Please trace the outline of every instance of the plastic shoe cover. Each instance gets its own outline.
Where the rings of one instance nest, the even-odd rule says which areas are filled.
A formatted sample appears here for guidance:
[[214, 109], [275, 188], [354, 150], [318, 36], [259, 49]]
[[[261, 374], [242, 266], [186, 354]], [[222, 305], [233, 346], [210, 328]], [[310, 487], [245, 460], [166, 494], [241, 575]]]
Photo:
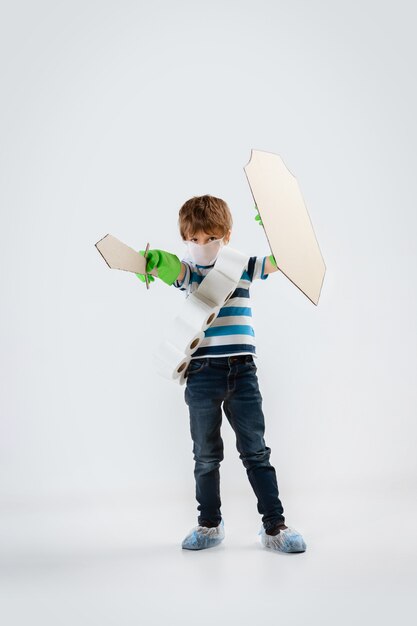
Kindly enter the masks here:
[[197, 550], [213, 547], [219, 544], [223, 540], [225, 535], [224, 530], [224, 523], [222, 519], [219, 525], [216, 527], [209, 528], [201, 526], [197, 526], [191, 530], [182, 543], [182, 549]]
[[302, 536], [295, 530], [289, 527], [281, 531], [276, 535], [269, 535], [265, 532], [265, 528], [262, 526], [259, 532], [261, 543], [264, 547], [274, 550], [288, 553], [289, 552], [304, 552], [306, 549], [306, 545]]

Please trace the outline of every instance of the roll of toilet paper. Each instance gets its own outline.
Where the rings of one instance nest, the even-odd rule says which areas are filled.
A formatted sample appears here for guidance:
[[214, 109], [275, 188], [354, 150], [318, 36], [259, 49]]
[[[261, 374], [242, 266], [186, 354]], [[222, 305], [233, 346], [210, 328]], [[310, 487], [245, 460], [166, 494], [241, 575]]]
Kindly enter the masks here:
[[[185, 317], [184, 314], [175, 318], [172, 323], [169, 330], [169, 339], [170, 343], [187, 356], [191, 355], [198, 347], [204, 337], [204, 333], [202, 329], [202, 321], [197, 321], [192, 319], [192, 314], [188, 316], [191, 320], [191, 321]], [[188, 308], [194, 308], [192, 302]]]
[[199, 328], [204, 331], [213, 323], [219, 312], [221, 307], [213, 303], [212, 301], [200, 296], [198, 290], [188, 297], [182, 310], [180, 316], [191, 325]]
[[176, 380], [185, 374], [187, 368], [191, 358], [185, 354], [169, 341], [167, 340], [160, 343], [153, 355], [155, 367], [158, 373], [162, 376], [170, 380]]
[[202, 296], [214, 302], [216, 306], [222, 306], [224, 303], [227, 296], [233, 292], [236, 286], [236, 281], [235, 281], [222, 273], [217, 271], [215, 267], [206, 276], [201, 283], [198, 290]]
[[184, 385], [184, 384], [186, 380], [186, 367], [181, 373], [177, 380], [177, 381], [180, 385]]
[[202, 281], [196, 293], [200, 297], [202, 297], [208, 301], [214, 302], [216, 306], [223, 306], [226, 301], [230, 298], [238, 283], [241, 277], [243, 269], [247, 261], [247, 256], [229, 247], [223, 247], [214, 267], [206, 276]]
[[223, 274], [229, 278], [235, 283], [238, 283], [241, 277], [243, 269], [248, 261], [248, 257], [240, 252], [228, 246], [223, 247], [219, 256], [213, 269]]

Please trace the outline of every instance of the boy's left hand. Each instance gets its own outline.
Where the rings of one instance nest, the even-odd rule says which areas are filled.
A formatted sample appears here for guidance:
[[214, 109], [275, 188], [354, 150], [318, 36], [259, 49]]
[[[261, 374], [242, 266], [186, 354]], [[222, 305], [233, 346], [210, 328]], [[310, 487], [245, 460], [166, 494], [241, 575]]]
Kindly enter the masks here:
[[255, 216], [255, 220], [258, 221], [259, 224], [263, 226], [263, 221], [262, 223], [261, 217], [259, 213], [259, 211], [256, 204], [255, 203], [254, 207], [257, 212], [257, 215]]
[[[254, 207], [257, 212], [257, 216], [256, 214], [255, 219], [259, 224], [263, 226], [263, 223], [261, 219], [257, 205], [255, 203]], [[274, 256], [272, 255], [271, 255], [268, 257], [271, 263], [274, 268], [277, 268], [277, 264]]]

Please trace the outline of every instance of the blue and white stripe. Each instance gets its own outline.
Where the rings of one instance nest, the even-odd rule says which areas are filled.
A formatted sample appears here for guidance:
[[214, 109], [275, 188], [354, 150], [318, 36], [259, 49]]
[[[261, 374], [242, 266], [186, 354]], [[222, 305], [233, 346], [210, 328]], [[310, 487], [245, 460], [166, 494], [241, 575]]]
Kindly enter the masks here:
[[[193, 354], [192, 358], [223, 356], [229, 356], [239, 354], [251, 354], [256, 357], [255, 333], [252, 323], [252, 312], [250, 302], [250, 284], [257, 279], [265, 279], [269, 277], [264, 272], [266, 257], [250, 257], [234, 292], [225, 305], [221, 308], [217, 317], [213, 323], [205, 332], [205, 336], [198, 349]], [[186, 272], [183, 280], [173, 282], [174, 286], [185, 292], [187, 297], [197, 289], [203, 279], [215, 265], [203, 266], [195, 264], [188, 258], [182, 261], [186, 267]]]

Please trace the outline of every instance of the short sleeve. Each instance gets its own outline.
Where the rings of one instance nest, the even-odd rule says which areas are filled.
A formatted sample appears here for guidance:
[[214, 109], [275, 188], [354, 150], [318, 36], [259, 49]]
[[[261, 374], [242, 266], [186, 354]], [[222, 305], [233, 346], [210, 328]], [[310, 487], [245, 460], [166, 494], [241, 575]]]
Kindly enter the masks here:
[[248, 268], [249, 273], [252, 281], [259, 279], [263, 280], [267, 279], [269, 275], [264, 273], [267, 256], [264, 257], [251, 257], [249, 261]]

